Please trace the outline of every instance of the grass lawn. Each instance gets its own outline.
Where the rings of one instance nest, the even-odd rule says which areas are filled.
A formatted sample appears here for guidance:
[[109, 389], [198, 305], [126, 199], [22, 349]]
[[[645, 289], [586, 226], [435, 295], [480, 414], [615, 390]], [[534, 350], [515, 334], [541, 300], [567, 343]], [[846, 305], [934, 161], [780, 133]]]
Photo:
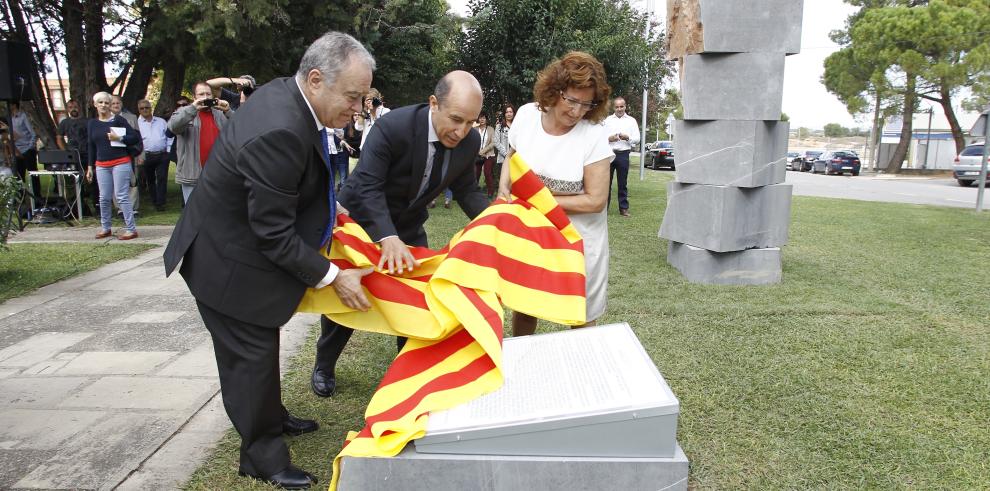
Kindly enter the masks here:
[[[167, 189], [165, 210], [157, 211], [151, 202], [150, 195], [143, 193], [140, 197], [137, 220], [138, 229], [143, 225], [174, 225], [180, 216], [182, 208], [182, 197], [179, 185], [175, 183], [175, 164], [171, 163], [169, 169], [169, 174], [167, 182]], [[44, 197], [54, 191], [54, 180], [49, 176], [41, 176], [41, 193]], [[81, 221], [82, 226], [99, 226], [99, 217], [93, 217], [85, 216]], [[115, 217], [113, 227], [122, 227], [122, 222]], [[88, 204], [90, 204], [88, 192], [84, 200]], [[48, 226], [66, 226], [59, 224], [54, 224]], [[71, 179], [68, 185], [71, 189]]]
[[[780, 285], [759, 287], [689, 285], [666, 261], [666, 242], [656, 237], [665, 205], [665, 185], [673, 173], [647, 170], [647, 180], [639, 181], [634, 171], [630, 177], [632, 219], [619, 218], [614, 207], [610, 214], [611, 268], [608, 311], [602, 322], [629, 322], [681, 402], [678, 438], [691, 462], [691, 488], [860, 488], [967, 489], [984, 488], [990, 480], [990, 285], [984, 265], [990, 254], [990, 215], [960, 209], [803, 197], [794, 197], [789, 245], [784, 249], [784, 280]], [[359, 332], [354, 335], [338, 367], [338, 393], [331, 400], [318, 399], [307, 388], [314, 347], [313, 338], [293, 360], [283, 382], [284, 402], [295, 415], [318, 418], [323, 428], [317, 433], [288, 439], [294, 464], [319, 474], [321, 485], [329, 482], [330, 461], [340, 448], [347, 430], [361, 429], [364, 407], [395, 351], [393, 338]], [[265, 489], [252, 481], [236, 478], [238, 437], [231, 432], [186, 486], [190, 489]], [[450, 210], [437, 208], [428, 226], [432, 246], [439, 246], [467, 221], [456, 206]], [[562, 328], [543, 324], [542, 331]]]
[[97, 268], [103, 265], [135, 256], [153, 247], [153, 244], [101, 243], [19, 243], [9, 244], [9, 250], [0, 251], [0, 302], [26, 294], [38, 288]]

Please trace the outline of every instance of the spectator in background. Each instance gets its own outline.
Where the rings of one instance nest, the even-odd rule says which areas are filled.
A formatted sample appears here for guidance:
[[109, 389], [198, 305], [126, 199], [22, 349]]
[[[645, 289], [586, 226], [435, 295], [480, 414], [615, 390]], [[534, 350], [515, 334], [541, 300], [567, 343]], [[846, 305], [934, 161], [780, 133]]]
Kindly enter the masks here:
[[[217, 97], [228, 102], [231, 109], [236, 111], [247, 99], [256, 88], [256, 82], [253, 76], [249, 75], [242, 75], [236, 78], [226, 77], [220, 77], [207, 80], [206, 83], [215, 91], [219, 90]], [[235, 90], [230, 90], [226, 87], [233, 87]]]
[[508, 133], [514, 119], [515, 107], [510, 103], [504, 103], [500, 115], [499, 120], [495, 128], [495, 141], [496, 159], [493, 173], [497, 182], [501, 175], [501, 169], [504, 162], [509, 151]]
[[483, 173], [485, 180], [486, 194], [491, 201], [496, 190], [494, 178], [492, 173], [495, 160], [495, 134], [494, 129], [489, 126], [486, 113], [482, 112], [478, 118], [478, 125], [475, 129], [481, 134], [481, 145], [475, 165], [475, 173], [476, 183], [480, 183], [480, 178]]
[[138, 237], [135, 220], [128, 193], [133, 172], [130, 156], [126, 145], [133, 145], [140, 142], [140, 135], [126, 121], [122, 116], [113, 113], [111, 109], [111, 95], [105, 92], [96, 93], [93, 100], [97, 110], [97, 118], [89, 120], [87, 130], [88, 138], [87, 142], [89, 159], [86, 180], [91, 182], [95, 176], [99, 182], [100, 196], [100, 217], [102, 229], [96, 236], [97, 240], [111, 236], [111, 195], [115, 196], [122, 212], [127, 231], [119, 236], [118, 240], [130, 240]]
[[[66, 105], [67, 115], [59, 123], [57, 129], [58, 133], [56, 141], [59, 148], [63, 150], [73, 150], [77, 152], [79, 158], [77, 171], [84, 177], [88, 162], [88, 135], [87, 131], [88, 119], [81, 116], [81, 111], [77, 100], [69, 100]], [[80, 183], [83, 189], [83, 196], [89, 194], [94, 207], [98, 207], [99, 197], [98, 186], [84, 181]], [[89, 206], [84, 204], [84, 213], [91, 214]], [[99, 212], [95, 212], [92, 216], [97, 216]]]
[[140, 116], [138, 120], [138, 128], [142, 138], [144, 153], [138, 158], [144, 162], [138, 167], [144, 169], [152, 202], [157, 211], [163, 211], [165, 207], [168, 169], [167, 125], [164, 119], [153, 115], [150, 101], [143, 99], [138, 102], [138, 109]]
[[360, 146], [362, 139], [362, 131], [356, 128], [360, 117], [357, 113], [352, 116], [352, 121], [347, 124], [344, 129], [343, 145], [351, 158], [359, 158], [360, 154]]
[[356, 127], [362, 132], [360, 145], [359, 148], [363, 148], [365, 142], [371, 129], [380, 117], [390, 112], [390, 109], [384, 106], [384, 100], [380, 92], [376, 88], [371, 88], [369, 92], [365, 95], [363, 106], [363, 110], [360, 116], [359, 123]]
[[618, 196], [619, 214], [624, 217], [630, 217], [628, 197], [627, 182], [629, 167], [629, 157], [632, 147], [639, 143], [640, 137], [639, 128], [635, 119], [626, 113], [626, 100], [622, 97], [616, 97], [613, 101], [614, 114], [610, 115], [605, 119], [604, 124], [608, 133], [608, 142], [615, 155], [615, 159], [611, 162], [609, 195], [608, 202], [610, 204], [611, 190], [611, 183], [616, 174], [618, 174]]
[[339, 189], [342, 184], [349, 174], [349, 155], [347, 151], [344, 147], [344, 142], [342, 139], [343, 133], [343, 129], [328, 129], [327, 136], [327, 141], [331, 167], [331, 177], [336, 186], [335, 190]]
[[[19, 101], [10, 101], [9, 106], [11, 114], [10, 126], [11, 136], [13, 140], [16, 165], [14, 169], [19, 178], [27, 184], [27, 172], [37, 170], [37, 150], [36, 146], [37, 136], [26, 114], [21, 110]], [[36, 197], [40, 196], [41, 186], [39, 176], [31, 176], [31, 191]]]
[[[176, 141], [176, 137], [166, 125], [166, 137], [168, 138], [169, 158], [170, 162], [178, 162], [175, 141]], [[184, 96], [180, 96], [176, 103], [176, 107], [169, 116], [169, 119], [177, 111], [183, 107], [190, 105], [192, 101], [188, 98]]]
[[[139, 182], [143, 180], [141, 177], [143, 170], [137, 160], [133, 158], [131, 163], [132, 167], [129, 195], [131, 206], [134, 214], [138, 214], [140, 198], [138, 186]], [[117, 95], [112, 95], [110, 109], [113, 114], [121, 116], [133, 129], [137, 130], [137, 116], [127, 110], [123, 105], [123, 101], [121, 97]], [[116, 199], [116, 195], [114, 195], [114, 203], [117, 203], [119, 215], [124, 213]]]
[[205, 81], [194, 84], [194, 101], [190, 105], [177, 109], [168, 122], [168, 129], [176, 135], [177, 159], [176, 181], [182, 189], [184, 204], [188, 201], [211, 151], [213, 145], [227, 121], [230, 108], [228, 101], [213, 98], [211, 87]]
[[111, 104], [110, 108], [114, 115], [119, 115], [125, 119], [129, 124], [133, 124], [132, 128], [136, 128], [137, 120], [137, 115], [131, 112], [124, 107], [122, 98], [118, 95], [111, 95]]

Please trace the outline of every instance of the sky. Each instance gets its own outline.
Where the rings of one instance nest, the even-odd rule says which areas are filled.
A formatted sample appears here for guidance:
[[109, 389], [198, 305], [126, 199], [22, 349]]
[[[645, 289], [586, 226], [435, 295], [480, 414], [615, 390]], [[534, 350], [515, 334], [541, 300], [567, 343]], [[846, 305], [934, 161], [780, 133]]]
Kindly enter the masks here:
[[[800, 53], [786, 57], [782, 109], [790, 118], [792, 128], [803, 127], [819, 129], [828, 123], [837, 123], [843, 126], [870, 128], [872, 115], [860, 116], [858, 121], [848, 113], [843, 104], [821, 84], [825, 58], [840, 48], [827, 37], [830, 31], [844, 27], [844, 21], [857, 9], [839, 0], [805, 0], [802, 30], [802, 48]], [[642, 10], [646, 10], [646, 2], [650, 1], [654, 19], [666, 24], [666, 0], [629, 0], [633, 5]], [[466, 0], [447, 0], [452, 10], [460, 15], [467, 15]]]

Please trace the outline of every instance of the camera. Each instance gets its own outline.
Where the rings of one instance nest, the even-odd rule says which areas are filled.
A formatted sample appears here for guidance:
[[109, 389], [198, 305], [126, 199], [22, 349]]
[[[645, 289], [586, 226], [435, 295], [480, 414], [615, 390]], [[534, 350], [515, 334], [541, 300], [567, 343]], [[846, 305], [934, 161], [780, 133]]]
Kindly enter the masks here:
[[210, 99], [206, 99], [200, 102], [203, 107], [213, 107], [217, 105], [218, 103], [218, 99], [216, 98], [212, 98]]

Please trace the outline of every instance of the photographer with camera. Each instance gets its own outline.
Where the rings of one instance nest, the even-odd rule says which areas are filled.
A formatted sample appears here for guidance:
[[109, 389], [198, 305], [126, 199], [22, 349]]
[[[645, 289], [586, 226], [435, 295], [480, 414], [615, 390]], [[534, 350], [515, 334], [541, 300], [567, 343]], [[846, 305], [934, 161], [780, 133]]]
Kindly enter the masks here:
[[[253, 92], [256, 88], [256, 82], [253, 76], [245, 74], [235, 78], [227, 77], [219, 77], [207, 80], [206, 82], [213, 90], [219, 90], [218, 98], [227, 101], [232, 109], [236, 111], [247, 99]], [[226, 86], [232, 86], [236, 90], [229, 90]]]
[[205, 82], [199, 82], [194, 85], [194, 100], [192, 104], [177, 109], [168, 122], [168, 128], [176, 137], [176, 151], [177, 155], [176, 180], [182, 190], [184, 203], [188, 201], [215, 142], [227, 120], [231, 105], [225, 100], [213, 98], [211, 87]]
[[362, 132], [362, 136], [360, 146], [362, 148], [371, 129], [379, 118], [391, 110], [384, 106], [383, 98], [380, 92], [375, 88], [371, 88], [369, 92], [364, 96], [363, 108], [357, 124], [355, 124], [355, 128]]

